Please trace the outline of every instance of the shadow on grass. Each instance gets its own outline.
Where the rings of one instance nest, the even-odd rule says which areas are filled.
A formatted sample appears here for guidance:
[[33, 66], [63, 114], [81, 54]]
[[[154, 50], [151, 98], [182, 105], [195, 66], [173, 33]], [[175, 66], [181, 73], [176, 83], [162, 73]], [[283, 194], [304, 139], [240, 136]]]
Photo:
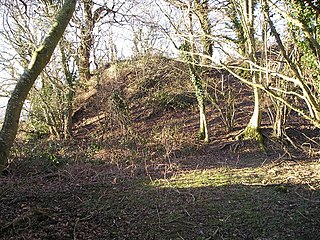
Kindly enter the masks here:
[[218, 168], [206, 170], [182, 172], [168, 179], [149, 180], [143, 177], [120, 176], [91, 165], [64, 168], [51, 173], [22, 176], [9, 176], [0, 178], [0, 206], [2, 213], [0, 219], [1, 228], [0, 239], [320, 239], [319, 227], [320, 221], [319, 161], [305, 167], [300, 172], [292, 166], [285, 171], [285, 166], [281, 166], [282, 172], [277, 168], [260, 168], [236, 169]]

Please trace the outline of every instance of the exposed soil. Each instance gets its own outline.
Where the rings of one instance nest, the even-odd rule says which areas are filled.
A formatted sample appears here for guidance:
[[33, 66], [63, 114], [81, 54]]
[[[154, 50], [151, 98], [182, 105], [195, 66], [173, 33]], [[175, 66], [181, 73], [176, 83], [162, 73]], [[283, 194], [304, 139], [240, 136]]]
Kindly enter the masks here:
[[[254, 141], [235, 141], [234, 137], [244, 128], [249, 120], [252, 108], [250, 89], [230, 79], [225, 83], [232, 89], [237, 89], [235, 96], [235, 123], [233, 131], [227, 132], [217, 110], [208, 102], [207, 112], [210, 135], [210, 143], [199, 142], [196, 138], [198, 123], [196, 103], [187, 95], [181, 95], [185, 104], [180, 108], [163, 98], [157, 98], [145, 89], [140, 96], [129, 90], [136, 78], [133, 70], [127, 69], [118, 85], [110, 78], [105, 77], [105, 82], [77, 107], [74, 119], [74, 138], [68, 141], [36, 140], [18, 140], [8, 169], [0, 178], [0, 239], [190, 239], [320, 239], [320, 160], [319, 129], [315, 129], [293, 113], [288, 118], [287, 138], [282, 141], [272, 138], [270, 122], [266, 111], [264, 111], [262, 132], [265, 138], [266, 152], [262, 152]], [[125, 111], [115, 109], [110, 102], [110, 96], [115, 89], [127, 101]], [[175, 73], [167, 70], [166, 76], [159, 69], [158, 78], [165, 78], [168, 86]], [[147, 88], [159, 91], [167, 88], [153, 80]], [[221, 79], [221, 73], [214, 72], [211, 76], [215, 74]], [[266, 100], [264, 110], [271, 104]], [[294, 143], [295, 147], [289, 144], [288, 139]]]

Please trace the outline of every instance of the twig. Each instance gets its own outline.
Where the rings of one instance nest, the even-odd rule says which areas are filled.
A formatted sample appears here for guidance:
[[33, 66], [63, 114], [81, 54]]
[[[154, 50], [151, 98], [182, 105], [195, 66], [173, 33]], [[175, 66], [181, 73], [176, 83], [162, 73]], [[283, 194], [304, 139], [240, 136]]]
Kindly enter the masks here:
[[301, 131], [299, 131], [295, 129], [293, 130], [296, 131], [296, 132], [301, 134], [307, 139], [319, 146], [320, 146], [320, 144], [316, 141], [309, 137], [304, 133]]
[[161, 220], [158, 207], [157, 205], [156, 208], [158, 219], [158, 223], [159, 229], [164, 230], [165, 230], [165, 229], [161, 227]]
[[27, 220], [30, 222], [30, 218], [41, 215], [48, 215], [49, 209], [41, 208], [34, 208], [36, 209], [31, 209], [27, 212], [26, 212], [12, 220], [12, 221], [6, 224], [5, 225], [5, 226], [1, 228], [0, 233], [2, 233], [9, 229], [9, 228], [13, 228], [18, 225], [21, 224]]
[[320, 203], [320, 201], [318, 200], [312, 200], [303, 196], [296, 191], [298, 190], [295, 190], [296, 195], [297, 195], [303, 199], [307, 201], [309, 201], [315, 203]]
[[77, 225], [80, 220], [78, 217], [77, 217], [75, 221], [75, 224], [73, 230], [73, 239], [76, 240], [77, 239], [76, 234], [76, 229]]

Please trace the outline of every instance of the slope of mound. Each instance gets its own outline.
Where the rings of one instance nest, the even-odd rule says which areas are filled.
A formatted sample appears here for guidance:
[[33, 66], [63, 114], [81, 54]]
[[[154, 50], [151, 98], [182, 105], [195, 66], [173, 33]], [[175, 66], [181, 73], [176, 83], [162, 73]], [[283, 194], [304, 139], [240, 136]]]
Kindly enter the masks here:
[[[7, 175], [0, 176], [0, 225], [0, 239], [222, 239], [319, 239], [320, 165], [314, 146], [319, 146], [319, 131], [311, 128], [293, 114], [289, 118], [287, 133], [299, 152], [283, 142], [270, 138], [270, 121], [264, 116], [263, 133], [266, 137], [267, 154], [260, 151], [254, 142], [231, 140], [245, 126], [251, 116], [252, 104], [251, 89], [237, 82], [225, 72], [214, 70], [203, 72], [204, 80], [209, 95], [206, 104], [210, 138], [209, 144], [197, 141], [198, 119], [197, 105], [187, 71], [183, 64], [169, 59], [158, 57], [119, 62], [98, 71], [92, 79], [93, 86], [77, 96], [73, 121], [74, 138], [65, 141], [37, 140], [28, 144], [17, 142], [14, 160], [8, 169]], [[269, 99], [265, 99], [264, 110], [272, 107]]]
[[85, 95], [80, 94], [78, 106], [73, 118], [76, 132], [82, 128], [90, 128], [90, 125], [94, 125], [95, 131], [99, 131], [103, 134], [102, 126], [109, 131], [127, 127], [132, 123], [136, 123], [163, 116], [166, 113], [175, 112], [176, 114], [180, 110], [189, 110], [195, 103], [195, 98], [192, 92], [192, 87], [188, 78], [187, 71], [181, 63], [165, 58], [158, 57], [156, 58], [117, 62], [107, 68], [97, 72], [93, 80], [97, 82], [96, 86]]

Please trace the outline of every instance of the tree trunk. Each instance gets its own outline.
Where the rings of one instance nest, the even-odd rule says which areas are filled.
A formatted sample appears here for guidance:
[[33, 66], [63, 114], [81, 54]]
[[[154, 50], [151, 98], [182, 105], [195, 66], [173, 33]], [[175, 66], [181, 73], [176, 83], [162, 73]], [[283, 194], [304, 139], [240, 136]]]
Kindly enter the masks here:
[[278, 101], [275, 101], [274, 105], [276, 110], [276, 114], [273, 126], [273, 136], [279, 139], [281, 139], [282, 138], [284, 133], [285, 133], [285, 126], [287, 110], [286, 106], [282, 103]]
[[[191, 53], [196, 53], [195, 40], [193, 37], [194, 33], [193, 32], [193, 25], [192, 14], [193, 14], [191, 10], [193, 5], [194, 9], [201, 15], [198, 8], [192, 4], [192, 0], [189, 0], [189, 10], [188, 14], [189, 26], [189, 37], [190, 37], [189, 41], [185, 41], [183, 48], [181, 50], [187, 51], [184, 53], [186, 62], [187, 62], [189, 70], [190, 78], [195, 88], [195, 92], [198, 104], [199, 112], [199, 129], [198, 136], [199, 140], [203, 140], [208, 143], [209, 137], [208, 132], [205, 111], [205, 99], [202, 81], [201, 77], [199, 72], [200, 68], [198, 65], [200, 63], [200, 59]], [[198, 0], [195, 4], [196, 5], [201, 3]], [[209, 51], [207, 47], [202, 46]], [[209, 54], [211, 53], [206, 53]]]
[[78, 66], [79, 74], [79, 78], [81, 85], [84, 84], [88, 83], [91, 77], [90, 70], [90, 55], [92, 47], [93, 41], [93, 30], [94, 26], [92, 10], [93, 8], [93, 1], [91, 0], [82, 0], [84, 11], [84, 23], [80, 28], [81, 33], [80, 40], [80, 44], [78, 52], [79, 53]]
[[195, 0], [195, 13], [197, 16], [199, 20], [202, 32], [201, 40], [202, 48], [203, 48], [202, 53], [202, 60], [201, 64], [206, 65], [210, 65], [211, 61], [210, 57], [212, 57], [213, 49], [213, 45], [211, 37], [212, 33], [211, 32], [211, 24], [209, 16], [210, 11], [209, 6], [208, 0], [200, 1], [202, 0]]
[[[200, 140], [205, 140], [203, 141], [207, 142], [209, 141], [209, 137], [208, 133], [206, 117], [205, 110], [205, 106], [203, 102], [204, 101], [200, 101], [203, 103], [200, 105], [199, 106], [200, 124], [198, 136]], [[199, 103], [199, 100], [198, 101]]]
[[199, 140], [203, 140], [208, 143], [209, 139], [205, 111], [205, 103], [204, 99], [205, 99], [203, 90], [202, 81], [197, 70], [197, 66], [195, 64], [188, 62], [189, 67], [190, 77], [193, 84], [195, 88], [195, 91], [198, 104], [199, 112], [199, 129], [198, 136]]
[[65, 96], [66, 100], [66, 105], [64, 106], [63, 121], [63, 134], [64, 139], [66, 139], [71, 136], [72, 136], [72, 123], [73, 103], [75, 95], [75, 90], [74, 73], [71, 72], [69, 68], [69, 64], [68, 60], [63, 43], [63, 41], [60, 41], [60, 47], [61, 57], [63, 68], [63, 69], [67, 83], [67, 88], [68, 86], [67, 92]]
[[[269, 9], [268, 2], [264, 0], [264, 14], [267, 20], [270, 27], [270, 29], [273, 35], [274, 36], [281, 53], [288, 64], [289, 66], [296, 78], [296, 83], [300, 88], [303, 94], [304, 98], [309, 110], [311, 118], [312, 118], [318, 121], [320, 120], [320, 109], [319, 105], [317, 101], [306, 84], [297, 66], [290, 58], [286, 51], [280, 36], [275, 27], [274, 24], [271, 19]], [[303, 30], [306, 35], [307, 33]]]
[[76, 0], [66, 0], [59, 13], [55, 21], [51, 30], [41, 46], [35, 51], [27, 69], [23, 73], [17, 83], [8, 102], [4, 122], [0, 134], [0, 173], [6, 166], [9, 153], [17, 133], [20, 116], [23, 104], [28, 94], [36, 79], [45, 67], [49, 61], [55, 48], [63, 34], [75, 10]]
[[84, 23], [80, 27], [80, 45], [78, 49], [78, 57], [77, 62], [79, 73], [80, 86], [85, 88], [91, 78], [90, 67], [90, 57], [94, 42], [94, 28], [97, 22], [107, 14], [114, 11], [106, 6], [102, 5], [98, 8], [93, 11], [94, 7], [94, 0], [81, 0], [83, 5], [84, 15]]
[[[242, 0], [243, 18], [242, 24], [244, 29], [245, 29], [246, 43], [245, 43], [247, 50], [246, 54], [250, 61], [254, 63], [257, 62], [255, 54], [256, 51], [254, 35], [254, 4], [253, 0]], [[262, 136], [259, 131], [261, 124], [261, 107], [260, 109], [261, 101], [261, 90], [257, 87], [253, 85], [254, 101], [254, 110], [250, 120], [248, 124], [242, 134], [237, 138], [255, 139], [258, 143], [263, 150], [264, 148], [262, 138]], [[259, 77], [257, 73], [251, 70], [252, 83], [257, 85]], [[249, 67], [252, 68], [252, 66]]]

